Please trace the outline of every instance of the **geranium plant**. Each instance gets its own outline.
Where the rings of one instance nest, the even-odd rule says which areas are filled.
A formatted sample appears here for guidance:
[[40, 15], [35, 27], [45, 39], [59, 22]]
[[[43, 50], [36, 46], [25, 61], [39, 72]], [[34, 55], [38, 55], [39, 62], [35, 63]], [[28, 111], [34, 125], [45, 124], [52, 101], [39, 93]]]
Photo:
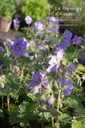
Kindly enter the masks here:
[[0, 81], [1, 91], [0, 96], [2, 99], [2, 106], [0, 110], [1, 116], [2, 117], [5, 110], [9, 117], [9, 121], [11, 125], [16, 124], [23, 127], [34, 128], [41, 128], [39, 127], [46, 128], [63, 128], [67, 127], [72, 128], [78, 127], [77, 128], [85, 127], [85, 111], [84, 107], [82, 103], [84, 95], [81, 85], [81, 77], [79, 75], [78, 69], [80, 66], [78, 63], [77, 57], [79, 50], [84, 49], [82, 46], [84, 40], [81, 36], [73, 35], [68, 29], [62, 34], [59, 33], [60, 26], [58, 20], [54, 17], [48, 17], [45, 21], [39, 20], [32, 24], [31, 28], [29, 25], [33, 21], [31, 17], [27, 16], [25, 20], [29, 27], [24, 28], [25, 34], [20, 38], [12, 42], [9, 38], [4, 44], [6, 49], [1, 48], [0, 52], [0, 56], [3, 62], [0, 69], [1, 70], [0, 75]]

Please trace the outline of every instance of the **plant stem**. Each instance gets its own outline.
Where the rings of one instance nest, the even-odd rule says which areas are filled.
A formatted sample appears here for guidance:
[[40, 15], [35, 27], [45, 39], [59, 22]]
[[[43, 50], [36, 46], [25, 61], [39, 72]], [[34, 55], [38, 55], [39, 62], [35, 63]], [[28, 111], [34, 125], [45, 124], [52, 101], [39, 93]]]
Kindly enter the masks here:
[[42, 112], [43, 117], [42, 122], [42, 128], [44, 128], [44, 112]]
[[7, 95], [7, 101], [8, 111], [10, 111], [10, 97], [11, 96]]
[[[55, 128], [54, 119], [54, 117], [52, 117], [52, 128]], [[52, 105], [52, 108], [54, 108], [54, 102]], [[53, 92], [52, 91], [52, 93], [53, 93]], [[51, 111], [52, 113], [52, 110]]]
[[[20, 81], [20, 85], [18, 90], [17, 93], [17, 95], [20, 90], [22, 86], [22, 78]], [[23, 84], [23, 86], [28, 78], [29, 74], [28, 74], [25, 79]]]
[[58, 99], [57, 106], [57, 110], [59, 110], [60, 104], [60, 89], [58, 92]]
[[52, 117], [52, 127], [54, 128], [55, 126], [54, 121], [54, 117]]
[[[58, 92], [58, 98], [57, 107], [57, 111], [59, 111], [60, 105], [60, 99], [61, 101], [60, 96], [60, 89]], [[57, 119], [57, 128], [58, 128], [58, 125], [59, 123]]]
[[3, 98], [2, 96], [2, 109], [4, 109]]

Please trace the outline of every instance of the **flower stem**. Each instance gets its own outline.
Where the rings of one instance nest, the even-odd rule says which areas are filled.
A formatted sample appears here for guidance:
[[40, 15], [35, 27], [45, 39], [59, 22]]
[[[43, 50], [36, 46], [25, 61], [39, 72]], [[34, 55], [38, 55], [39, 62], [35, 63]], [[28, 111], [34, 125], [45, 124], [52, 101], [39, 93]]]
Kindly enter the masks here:
[[58, 92], [58, 99], [57, 106], [57, 110], [59, 110], [60, 104], [60, 89]]
[[2, 96], [2, 109], [4, 109], [3, 98]]
[[44, 128], [44, 112], [42, 112], [43, 117], [42, 120], [42, 128]]
[[52, 117], [52, 127], [54, 128], [55, 126], [54, 121], [54, 117]]
[[7, 95], [7, 101], [8, 111], [10, 111], [10, 97], [11, 96]]
[[[60, 105], [60, 99], [61, 101], [60, 96], [60, 89], [58, 92], [58, 98], [57, 107], [57, 111], [59, 111]], [[57, 119], [57, 128], [59, 127], [59, 123]]]

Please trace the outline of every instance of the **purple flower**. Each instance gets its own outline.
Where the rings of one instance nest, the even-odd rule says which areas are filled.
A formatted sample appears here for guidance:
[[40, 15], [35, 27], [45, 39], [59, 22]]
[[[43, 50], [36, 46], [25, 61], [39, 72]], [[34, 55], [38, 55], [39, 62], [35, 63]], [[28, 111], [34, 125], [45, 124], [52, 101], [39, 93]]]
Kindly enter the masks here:
[[26, 24], [29, 25], [32, 23], [32, 18], [30, 16], [26, 16], [25, 19]]
[[0, 47], [0, 52], [4, 52], [4, 51], [3, 47]]
[[44, 25], [43, 25], [41, 20], [38, 20], [38, 21], [34, 23], [34, 29], [37, 30], [39, 31], [37, 32], [42, 32], [44, 29]]
[[39, 45], [37, 49], [38, 49], [38, 50], [40, 54], [40, 51], [44, 50], [49, 49], [48, 45]]
[[13, 55], [18, 57], [22, 56], [24, 51], [26, 50], [26, 46], [27, 44], [25, 39], [23, 38], [21, 38], [16, 41], [14, 43], [12, 47], [12, 53]]
[[64, 87], [61, 91], [61, 93], [65, 96], [70, 95], [72, 91], [73, 87], [73, 85], [69, 79], [67, 78], [65, 78], [58, 81], [58, 87]]
[[15, 27], [19, 26], [20, 22], [18, 18], [15, 18], [13, 21], [13, 23]]
[[55, 55], [53, 55], [50, 60], [49, 63], [51, 65], [52, 65], [56, 64], [57, 60], [57, 56]]
[[47, 83], [47, 80], [45, 78], [46, 74], [42, 72], [37, 72], [37, 73], [33, 75], [32, 80], [32, 81], [28, 83], [28, 89], [32, 89], [36, 88], [38, 93], [39, 92], [40, 92], [43, 85], [44, 87]]
[[50, 42], [50, 38], [46, 37], [43, 41], [43, 43]]
[[9, 46], [12, 46], [14, 43], [15, 42], [10, 39], [7, 39], [7, 40], [9, 44]]
[[36, 87], [36, 82], [32, 81], [30, 82], [29, 83], [28, 88], [30, 89], [34, 89], [32, 88]]
[[59, 27], [60, 29], [59, 23], [56, 23], [55, 26], [55, 32], [58, 33], [59, 31]]
[[80, 45], [82, 41], [83, 38], [80, 36], [76, 36], [76, 34], [72, 40], [72, 43], [75, 45]]
[[44, 50], [45, 48], [45, 46], [39, 45], [38, 48], [38, 50]]
[[42, 86], [45, 86], [48, 82], [47, 78], [46, 80], [45, 78], [42, 82]]
[[56, 71], [56, 69], [60, 66], [58, 65], [50, 65], [46, 70], [48, 73]]
[[70, 45], [70, 40], [72, 36], [72, 33], [69, 31], [65, 31], [63, 35], [63, 39], [60, 45], [60, 48], [63, 49], [64, 49]]
[[49, 100], [46, 100], [46, 104], [49, 106], [53, 105], [51, 104], [53, 103]]
[[7, 56], [6, 52], [3, 56], [3, 58], [6, 58]]
[[50, 18], [49, 16], [48, 21], [51, 22], [55, 23], [57, 21], [55, 17], [53, 16], [51, 17]]
[[28, 41], [26, 47], [27, 49], [30, 45], [30, 43]]
[[48, 37], [44, 39], [46, 40], [45, 41], [49, 42], [50, 40], [50, 38]]
[[26, 52], [25, 55], [27, 57], [33, 56], [36, 55], [32, 52]]
[[46, 75], [42, 72], [37, 72], [32, 78], [33, 81], [38, 82], [42, 80]]
[[72, 33], [69, 31], [65, 31], [63, 35], [64, 38], [71, 38], [72, 37]]
[[49, 73], [55, 71], [59, 66], [61, 60], [63, 59], [64, 51], [63, 49], [59, 49], [57, 52], [57, 54], [52, 56], [49, 62], [49, 66], [50, 65], [47, 69], [46, 71]]
[[66, 72], [70, 77], [72, 75], [75, 69], [75, 68], [74, 64], [71, 64], [66, 67], [67, 68], [67, 72]]
[[60, 26], [58, 20], [54, 17], [53, 16], [48, 18], [47, 31], [46, 29], [47, 33], [50, 33], [54, 31], [54, 32], [58, 33], [59, 31]]
[[52, 56], [51, 60], [49, 62], [50, 66], [51, 65], [58, 63], [63, 59], [64, 51], [63, 49], [60, 49], [58, 50], [56, 55]]

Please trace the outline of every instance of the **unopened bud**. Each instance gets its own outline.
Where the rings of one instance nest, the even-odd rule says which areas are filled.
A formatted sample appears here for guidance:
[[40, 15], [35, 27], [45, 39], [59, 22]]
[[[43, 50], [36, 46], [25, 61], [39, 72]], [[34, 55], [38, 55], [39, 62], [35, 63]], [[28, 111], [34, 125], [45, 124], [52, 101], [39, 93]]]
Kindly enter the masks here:
[[16, 75], [19, 71], [19, 67], [17, 66], [13, 66], [13, 74]]
[[52, 95], [48, 97], [46, 101], [46, 103], [49, 107], [50, 106], [54, 103], [54, 99], [53, 95]]

